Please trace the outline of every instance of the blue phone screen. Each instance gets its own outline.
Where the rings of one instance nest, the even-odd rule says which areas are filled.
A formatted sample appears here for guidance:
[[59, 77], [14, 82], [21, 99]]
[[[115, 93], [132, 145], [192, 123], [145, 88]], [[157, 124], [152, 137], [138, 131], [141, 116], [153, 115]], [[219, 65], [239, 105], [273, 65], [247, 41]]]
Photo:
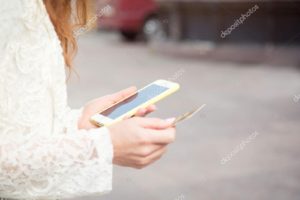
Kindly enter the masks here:
[[151, 84], [151, 85], [138, 92], [138, 93], [119, 103], [115, 105], [101, 113], [100, 114], [112, 119], [116, 119], [121, 116], [125, 114], [129, 111], [148, 101], [153, 98], [168, 90], [168, 88], [155, 84]]

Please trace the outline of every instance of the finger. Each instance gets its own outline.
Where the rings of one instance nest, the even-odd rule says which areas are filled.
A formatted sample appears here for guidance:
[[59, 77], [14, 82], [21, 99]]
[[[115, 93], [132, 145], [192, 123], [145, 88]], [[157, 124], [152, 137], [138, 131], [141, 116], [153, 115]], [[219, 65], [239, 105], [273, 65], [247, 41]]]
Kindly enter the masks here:
[[142, 117], [146, 115], [147, 111], [147, 109], [145, 108], [141, 108], [136, 112], [135, 116]]
[[153, 112], [157, 110], [157, 107], [155, 105], [151, 105], [146, 108], [147, 112], [148, 113]]
[[157, 110], [156, 106], [154, 105], [152, 105], [148, 107], [147, 106], [145, 114], [143, 115], [144, 117], [149, 114]]
[[149, 165], [160, 159], [162, 156], [167, 150], [167, 146], [166, 145], [162, 147], [151, 154], [145, 158], [144, 163], [148, 164]]
[[155, 152], [160, 149], [164, 147], [165, 146], [167, 145], [165, 144], [153, 144], [149, 145], [144, 145], [139, 148], [139, 152], [138, 150], [136, 156], [139, 157], [147, 157]]
[[152, 129], [165, 129], [171, 127], [175, 119], [174, 118], [166, 120], [161, 119], [157, 118], [144, 118], [138, 117], [134, 119], [140, 124], [140, 125], [145, 128]]
[[137, 92], [137, 88], [135, 86], [131, 86], [133, 87], [130, 87], [126, 89], [120, 91], [111, 95], [109, 95], [108, 101], [112, 104], [114, 104], [134, 94]]
[[176, 133], [175, 128], [171, 127], [172, 128], [157, 130], [149, 130], [144, 134], [148, 134], [144, 137], [147, 137], [149, 143], [158, 144], [166, 144], [173, 143], [175, 141], [176, 137]]
[[144, 117], [149, 114], [153, 112], [157, 109], [155, 105], [151, 105], [145, 108], [140, 108], [136, 113], [134, 116], [139, 117]]

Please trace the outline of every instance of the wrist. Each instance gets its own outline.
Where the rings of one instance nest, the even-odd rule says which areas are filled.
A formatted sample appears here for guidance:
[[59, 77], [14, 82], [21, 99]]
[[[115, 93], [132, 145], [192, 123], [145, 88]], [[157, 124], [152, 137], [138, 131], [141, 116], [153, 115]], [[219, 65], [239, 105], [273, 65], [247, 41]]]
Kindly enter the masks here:
[[90, 122], [90, 115], [85, 113], [85, 112], [84, 110], [78, 120], [77, 124], [79, 129], [84, 129], [88, 130], [90, 129], [99, 128], [99, 127]]

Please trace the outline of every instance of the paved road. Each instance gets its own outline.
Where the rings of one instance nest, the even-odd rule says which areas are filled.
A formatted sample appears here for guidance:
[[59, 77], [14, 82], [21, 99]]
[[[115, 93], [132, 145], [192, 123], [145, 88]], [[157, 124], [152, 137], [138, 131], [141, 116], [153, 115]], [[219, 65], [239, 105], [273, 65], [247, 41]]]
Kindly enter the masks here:
[[172, 145], [164, 158], [152, 166], [141, 171], [124, 168], [114, 167], [114, 188], [112, 193], [102, 197], [86, 198], [93, 200], [99, 199], [114, 200], [128, 199], [135, 200], [194, 200], [198, 199], [211, 200], [266, 200], [300, 200], [300, 71], [295, 68], [286, 66], [276, 67], [258, 64], [249, 65], [221, 62], [204, 62], [196, 60], [160, 55], [141, 44], [130, 44], [122, 42], [116, 35], [93, 33], [80, 38], [80, 49], [76, 62], [76, 68], [80, 78], [73, 76], [69, 86], [70, 105], [74, 107], [78, 107], [91, 98], [111, 93], [131, 85], [141, 87], [157, 79], [172, 79], [180, 83], [182, 87], [180, 92], [158, 104], [159, 111], [152, 115], [165, 118], [177, 115], [203, 103], [208, 104], [204, 111], [194, 118], [178, 127], [177, 142]]

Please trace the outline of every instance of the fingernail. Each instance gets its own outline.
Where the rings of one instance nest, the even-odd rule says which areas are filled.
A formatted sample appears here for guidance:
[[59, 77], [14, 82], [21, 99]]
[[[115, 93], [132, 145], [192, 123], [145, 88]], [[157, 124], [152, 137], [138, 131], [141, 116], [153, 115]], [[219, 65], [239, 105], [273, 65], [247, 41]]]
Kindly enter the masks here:
[[169, 123], [173, 123], [175, 120], [175, 118], [169, 118], [164, 121], [167, 121]]

